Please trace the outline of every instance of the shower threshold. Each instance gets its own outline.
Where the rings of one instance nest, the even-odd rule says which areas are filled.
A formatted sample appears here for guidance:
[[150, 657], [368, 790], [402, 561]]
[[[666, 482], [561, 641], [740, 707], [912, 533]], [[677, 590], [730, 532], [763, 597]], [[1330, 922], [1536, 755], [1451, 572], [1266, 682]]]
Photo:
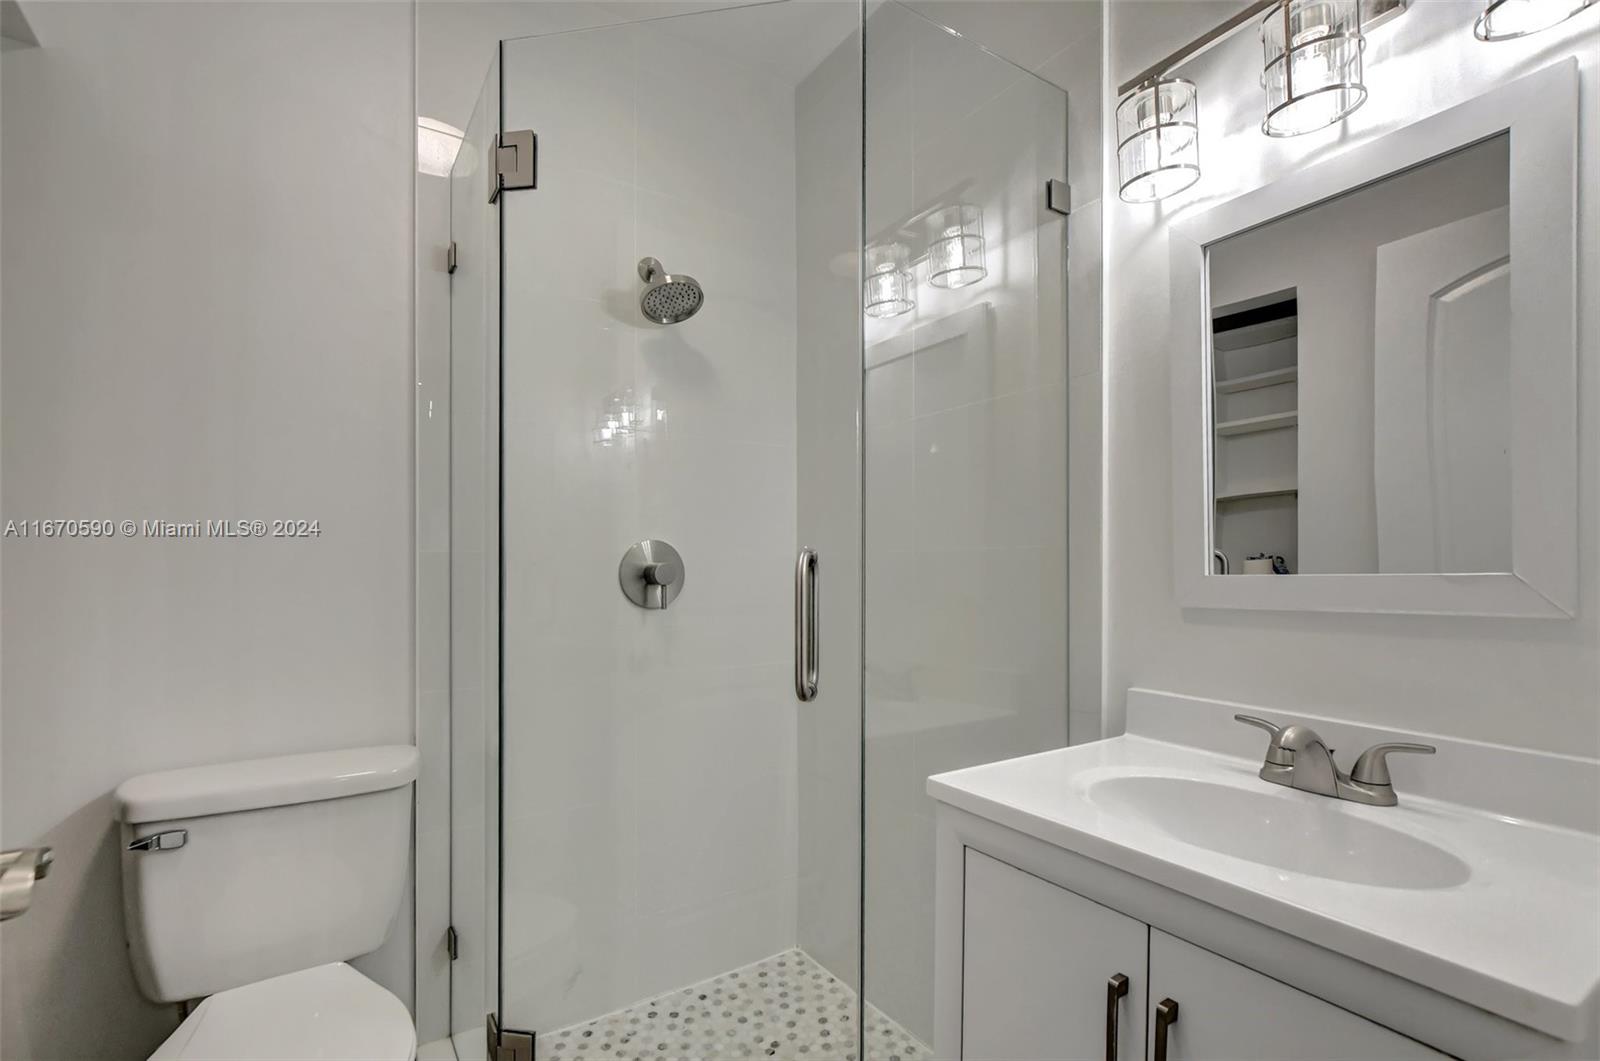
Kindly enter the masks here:
[[[802, 950], [795, 948], [686, 987], [677, 989], [595, 1019], [539, 1035], [535, 1055], [542, 1061], [711, 1061], [769, 1061], [856, 1061], [856, 999], [853, 991]], [[931, 1061], [932, 1050], [869, 1002], [866, 1007], [866, 1061]]]

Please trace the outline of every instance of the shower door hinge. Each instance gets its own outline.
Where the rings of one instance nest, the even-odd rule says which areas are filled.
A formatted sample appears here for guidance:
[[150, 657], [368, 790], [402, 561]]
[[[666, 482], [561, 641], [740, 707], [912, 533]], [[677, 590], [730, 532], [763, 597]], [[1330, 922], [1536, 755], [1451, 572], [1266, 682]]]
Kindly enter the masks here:
[[534, 1033], [500, 1028], [496, 1014], [491, 1013], [486, 1016], [486, 1026], [488, 1053], [488, 1061], [534, 1061], [534, 1049], [535, 1037]]
[[456, 271], [458, 264], [458, 250], [456, 241], [451, 241], [448, 246], [446, 255], [447, 273], [452, 274]]
[[1064, 181], [1056, 179], [1049, 179], [1046, 183], [1046, 205], [1048, 209], [1064, 216], [1070, 215], [1071, 206], [1070, 186]]
[[489, 168], [490, 187], [488, 202], [495, 203], [501, 191], [536, 188], [537, 142], [535, 133], [530, 130], [517, 130], [499, 134], [491, 139], [490, 148], [493, 163]]
[[457, 932], [453, 925], [447, 927], [444, 940], [448, 958], [452, 961], [458, 960], [459, 955], [459, 941]]

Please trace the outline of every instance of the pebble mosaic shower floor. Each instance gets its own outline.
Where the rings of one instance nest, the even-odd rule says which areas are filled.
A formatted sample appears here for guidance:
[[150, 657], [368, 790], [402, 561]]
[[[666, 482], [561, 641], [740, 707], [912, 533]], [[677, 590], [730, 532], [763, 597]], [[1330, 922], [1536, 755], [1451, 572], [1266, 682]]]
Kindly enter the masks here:
[[[856, 1061], [854, 992], [799, 948], [791, 950], [587, 1022], [539, 1035], [536, 1053], [540, 1061], [712, 1061], [769, 1061]], [[931, 1061], [932, 1050], [869, 1003], [866, 1015], [866, 1061]]]

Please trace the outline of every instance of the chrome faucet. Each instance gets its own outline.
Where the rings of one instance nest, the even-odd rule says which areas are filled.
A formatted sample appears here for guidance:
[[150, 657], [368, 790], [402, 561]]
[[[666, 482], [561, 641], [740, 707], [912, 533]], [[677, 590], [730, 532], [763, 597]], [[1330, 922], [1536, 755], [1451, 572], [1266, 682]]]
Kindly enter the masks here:
[[1259, 775], [1263, 780], [1319, 795], [1377, 806], [1394, 806], [1398, 802], [1387, 765], [1387, 755], [1394, 752], [1435, 754], [1435, 746], [1412, 743], [1379, 743], [1359, 755], [1349, 775], [1340, 772], [1333, 757], [1334, 752], [1312, 728], [1297, 724], [1281, 727], [1258, 717], [1236, 714], [1234, 720], [1268, 731], [1271, 738]]

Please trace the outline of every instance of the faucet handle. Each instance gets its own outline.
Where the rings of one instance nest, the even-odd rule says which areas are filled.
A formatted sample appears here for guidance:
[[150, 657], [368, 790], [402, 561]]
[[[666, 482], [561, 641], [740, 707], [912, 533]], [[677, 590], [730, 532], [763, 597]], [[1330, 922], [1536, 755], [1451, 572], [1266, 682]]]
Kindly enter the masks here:
[[1390, 786], [1392, 782], [1385, 757], [1393, 752], [1424, 754], [1431, 755], [1436, 753], [1436, 747], [1425, 744], [1400, 742], [1378, 744], [1368, 749], [1359, 756], [1349, 776], [1351, 782], [1360, 784]]
[[1265, 730], [1272, 736], [1265, 757], [1265, 762], [1275, 765], [1288, 766], [1293, 764], [1293, 753], [1283, 748], [1281, 741], [1285, 729], [1267, 720], [1254, 716], [1236, 713], [1233, 720]]

